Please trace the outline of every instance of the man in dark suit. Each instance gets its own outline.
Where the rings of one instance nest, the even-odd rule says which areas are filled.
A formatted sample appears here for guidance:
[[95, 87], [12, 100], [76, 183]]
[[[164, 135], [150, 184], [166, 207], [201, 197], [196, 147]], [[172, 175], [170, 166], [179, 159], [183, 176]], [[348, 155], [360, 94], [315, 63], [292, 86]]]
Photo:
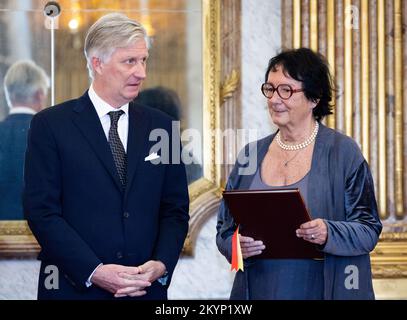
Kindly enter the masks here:
[[44, 70], [31, 61], [18, 61], [11, 66], [6, 73], [4, 80], [4, 86], [7, 102], [10, 109], [9, 115], [0, 124], [0, 220], [19, 220], [24, 219], [22, 207], [22, 194], [24, 159], [27, 141], [27, 132], [33, 115], [44, 108], [46, 102], [47, 92], [49, 85], [49, 80]]
[[149, 139], [150, 132], [156, 128], [169, 133], [171, 142], [171, 119], [163, 113], [131, 102], [137, 95], [146, 76], [146, 65], [148, 54], [145, 29], [138, 23], [121, 14], [109, 14], [99, 19], [89, 30], [85, 42], [85, 52], [92, 81], [89, 90], [81, 97], [44, 110], [33, 118], [29, 135], [25, 171], [24, 208], [28, 222], [42, 249], [39, 258], [42, 262], [40, 271], [38, 299], [113, 299], [118, 297], [145, 299], [166, 299], [171, 276], [179, 257], [188, 229], [188, 216], [189, 199], [184, 165], [178, 161], [167, 163], [156, 158], [166, 158], [165, 151], [172, 155], [172, 146], [158, 154], [151, 151], [155, 143]]

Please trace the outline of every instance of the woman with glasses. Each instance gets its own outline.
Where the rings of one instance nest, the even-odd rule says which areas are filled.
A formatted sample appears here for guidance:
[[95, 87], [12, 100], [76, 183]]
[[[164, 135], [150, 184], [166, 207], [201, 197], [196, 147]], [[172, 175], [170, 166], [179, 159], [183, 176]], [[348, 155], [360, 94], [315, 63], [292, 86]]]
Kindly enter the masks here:
[[[265, 81], [260, 90], [266, 98], [271, 119], [278, 128], [277, 132], [246, 146], [242, 152], [250, 159], [255, 158], [257, 167], [254, 173], [242, 174], [246, 164], [238, 160], [227, 182], [226, 190], [243, 189], [257, 190], [283, 188], [299, 188], [312, 220], [298, 226], [295, 236], [315, 245], [323, 254], [324, 259], [256, 259], [265, 249], [263, 242], [246, 234], [239, 237], [244, 263], [244, 271], [237, 271], [231, 294], [231, 299], [374, 299], [369, 252], [373, 250], [378, 240], [382, 227], [378, 214], [373, 183], [369, 167], [356, 143], [350, 138], [323, 125], [320, 120], [331, 113], [333, 84], [327, 63], [322, 56], [306, 48], [284, 51], [270, 60], [265, 76]], [[232, 238], [237, 226], [223, 200], [218, 215], [216, 240], [219, 251], [231, 262]]]

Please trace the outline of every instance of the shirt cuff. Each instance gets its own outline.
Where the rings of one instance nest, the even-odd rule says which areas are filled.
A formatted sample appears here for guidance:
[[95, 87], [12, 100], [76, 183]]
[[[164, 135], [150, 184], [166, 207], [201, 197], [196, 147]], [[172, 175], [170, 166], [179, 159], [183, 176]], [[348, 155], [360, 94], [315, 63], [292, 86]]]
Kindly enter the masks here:
[[91, 279], [93, 275], [100, 266], [104, 264], [102, 263], [100, 263], [94, 270], [89, 277], [85, 283], [86, 287], [88, 287], [92, 286], [92, 284]]
[[166, 272], [159, 278], [156, 280], [163, 286], [165, 286], [167, 284], [168, 278], [168, 271], [164, 271]]

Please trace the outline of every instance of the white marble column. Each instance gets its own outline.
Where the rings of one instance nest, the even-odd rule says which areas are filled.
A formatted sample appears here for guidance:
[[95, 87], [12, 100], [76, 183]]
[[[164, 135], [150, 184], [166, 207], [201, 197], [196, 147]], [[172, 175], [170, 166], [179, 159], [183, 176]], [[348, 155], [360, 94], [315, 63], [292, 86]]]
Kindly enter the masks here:
[[281, 7], [280, 0], [242, 0], [242, 106], [242, 127], [245, 129], [258, 129], [258, 138], [263, 137], [271, 133], [274, 128], [269, 116], [266, 103], [266, 99], [262, 94], [260, 90], [261, 84], [264, 83], [264, 79], [269, 59], [281, 50]]
[[39, 261], [26, 259], [22, 260], [12, 259], [14, 260], [0, 260], [0, 300], [31, 300], [36, 299], [37, 292], [38, 278], [40, 263]]
[[9, 8], [5, 8], [11, 10], [5, 16], [7, 23], [7, 28], [9, 55], [13, 61], [21, 59], [31, 59], [32, 52], [31, 51], [31, 35], [29, 21], [29, 16], [33, 14], [28, 12], [32, 7], [31, 0], [19, 0], [17, 1], [9, 2]]

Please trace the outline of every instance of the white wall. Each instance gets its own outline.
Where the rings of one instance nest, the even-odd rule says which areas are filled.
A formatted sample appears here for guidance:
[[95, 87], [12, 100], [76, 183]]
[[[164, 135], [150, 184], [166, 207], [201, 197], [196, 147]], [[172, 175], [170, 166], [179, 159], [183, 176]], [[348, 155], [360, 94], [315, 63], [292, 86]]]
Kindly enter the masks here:
[[169, 299], [228, 299], [230, 292], [235, 271], [230, 271], [230, 266], [226, 259], [217, 251], [215, 240], [216, 216], [213, 216], [203, 227], [198, 237], [195, 250], [195, 254], [193, 258], [182, 258], [179, 262], [175, 270], [172, 284], [169, 290]]
[[26, 299], [36, 299], [39, 268], [40, 264], [39, 261], [33, 260], [0, 260], [0, 300], [9, 299], [17, 300]]

